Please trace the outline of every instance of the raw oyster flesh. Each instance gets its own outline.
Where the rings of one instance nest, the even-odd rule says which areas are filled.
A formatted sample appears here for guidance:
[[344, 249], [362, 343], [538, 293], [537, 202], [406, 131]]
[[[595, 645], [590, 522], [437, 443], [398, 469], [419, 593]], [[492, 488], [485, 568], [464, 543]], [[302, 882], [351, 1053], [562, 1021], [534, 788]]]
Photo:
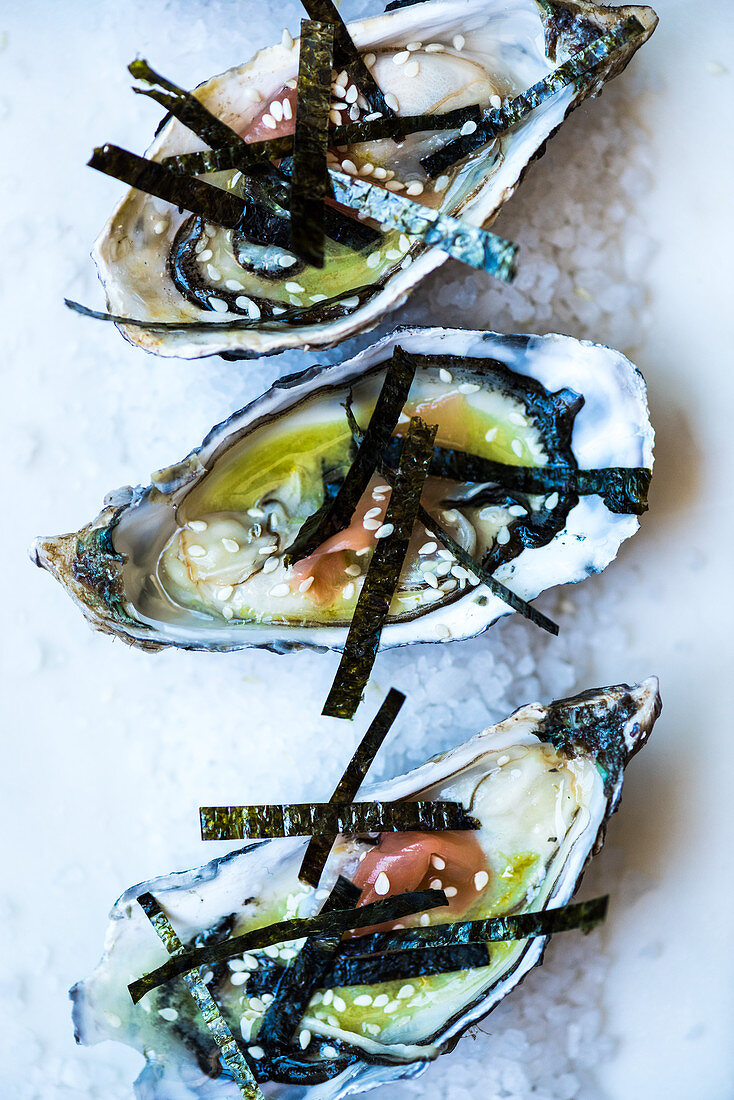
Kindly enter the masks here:
[[[387, 138], [331, 148], [328, 165], [475, 225], [488, 225], [514, 190], [528, 164], [575, 106], [623, 69], [631, 56], [652, 32], [658, 19], [648, 6], [613, 8], [563, 0], [427, 0], [349, 26], [356, 46], [398, 115], [441, 114], [475, 104], [485, 114], [507, 103], [596, 40], [617, 30], [633, 16], [640, 32], [561, 89], [496, 138], [431, 178], [420, 161], [460, 134], [460, 129], [416, 132], [397, 142]], [[270, 243], [212, 225], [140, 190], [130, 190], [115, 210], [95, 246], [94, 255], [112, 314], [175, 326], [169, 330], [123, 327], [126, 338], [158, 354], [191, 357], [219, 354], [250, 357], [290, 348], [332, 345], [373, 325], [385, 312], [396, 307], [422, 278], [446, 260], [446, 252], [426, 246], [395, 229], [361, 242], [328, 238], [323, 269], [303, 265], [282, 241]], [[197, 89], [197, 97], [231, 129], [253, 142], [293, 133], [299, 44], [286, 35], [284, 42], [259, 52], [250, 62], [217, 76]], [[346, 124], [375, 114], [345, 71], [334, 73], [332, 123]], [[147, 154], [155, 160], [205, 149], [203, 141], [173, 117], [161, 128]], [[250, 177], [235, 168], [200, 176], [240, 197], [251, 197]], [[354, 220], [354, 211], [339, 207], [358, 232], [379, 227]], [[300, 320], [278, 319], [293, 307], [310, 311]]]
[[[288, 378], [218, 427], [181, 463], [155, 475], [152, 486], [113, 493], [101, 515], [78, 533], [37, 541], [35, 560], [62, 581], [94, 626], [149, 649], [167, 645], [220, 651], [261, 645], [282, 649], [301, 645], [342, 649], [373, 549], [386, 531], [383, 520], [391, 492], [379, 472], [375, 473], [347, 529], [327, 540], [305, 559], [286, 565], [285, 553], [305, 520], [321, 506], [328, 485], [339, 484], [355, 453], [343, 403], [351, 392], [357, 421], [366, 426], [394, 347], [418, 356], [418, 368], [397, 432], [403, 432], [410, 412], [439, 425], [437, 441], [445, 454], [495, 460], [506, 468], [617, 469], [650, 477], [653, 433], [648, 420], [644, 384], [638, 372], [620, 353], [563, 336], [519, 337], [459, 330], [400, 329], [349, 361]], [[644, 501], [615, 501], [607, 494], [578, 495], [573, 489], [525, 492], [496, 483], [458, 482], [448, 469], [437, 468], [424, 485], [423, 505], [466, 551], [523, 599], [605, 568], [622, 542], [636, 531]], [[418, 523], [415, 527], [381, 641], [386, 646], [473, 636], [510, 611]]]
[[[587, 861], [602, 845], [606, 822], [620, 799], [623, 766], [646, 740], [661, 708], [656, 679], [652, 678], [633, 688], [621, 684], [548, 705], [527, 704], [495, 727], [399, 778], [363, 789], [361, 800], [450, 799], [460, 801], [481, 824], [475, 832], [398, 834], [338, 838], [317, 891], [299, 882], [298, 873], [306, 839], [261, 841], [194, 870], [155, 879], [129, 889], [114, 906], [102, 960], [92, 975], [71, 991], [77, 1040], [86, 1045], [113, 1038], [145, 1052], [147, 1063], [135, 1086], [136, 1096], [148, 1100], [218, 1100], [239, 1095], [236, 1087], [218, 1063], [216, 1048], [180, 977], [156, 988], [134, 1006], [126, 987], [131, 980], [158, 967], [168, 957], [135, 898], [151, 892], [186, 946], [224, 940], [255, 927], [317, 912], [339, 873], [363, 890], [359, 903], [440, 882], [450, 905], [402, 920], [405, 926], [435, 924], [556, 909], [570, 901]], [[538, 937], [488, 944], [488, 957], [463, 970], [363, 985], [327, 985], [314, 993], [288, 1050], [290, 1071], [274, 1071], [270, 1053], [258, 1044], [258, 1030], [283, 966], [298, 953], [302, 941], [292, 941], [206, 967], [210, 991], [268, 1096], [330, 1100], [423, 1071], [428, 1061], [451, 1050], [467, 1027], [487, 1014], [542, 958], [546, 940]], [[333, 966], [349, 951], [354, 955], [354, 938], [342, 939]], [[293, 1075], [312, 1083], [309, 1089], [292, 1083]]]

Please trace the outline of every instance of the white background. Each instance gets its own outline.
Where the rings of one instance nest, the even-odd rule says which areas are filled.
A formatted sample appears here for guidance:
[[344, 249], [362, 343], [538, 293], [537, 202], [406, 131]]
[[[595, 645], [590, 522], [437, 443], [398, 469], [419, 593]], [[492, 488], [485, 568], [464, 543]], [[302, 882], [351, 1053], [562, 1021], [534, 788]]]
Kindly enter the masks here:
[[[326, 797], [360, 731], [315, 717], [336, 660], [317, 656], [140, 654], [90, 631], [59, 586], [31, 566], [25, 553], [34, 536], [75, 529], [96, 513], [105, 492], [180, 457], [215, 423], [284, 371], [315, 359], [293, 356], [253, 365], [155, 360], [129, 347], [114, 329], [72, 316], [62, 307], [63, 294], [101, 302], [87, 250], [121, 189], [83, 166], [93, 145], [109, 140], [141, 151], [158, 117], [154, 107], [130, 95], [125, 65], [138, 51], [175, 80], [193, 85], [296, 27], [301, 14], [294, 1], [269, 7], [246, 0], [7, 4], [0, 13], [0, 163], [2, 399], [4, 457], [2, 562], [4, 751], [1, 770], [3, 960], [0, 970], [1, 1095], [17, 1098], [128, 1097], [141, 1059], [121, 1047], [74, 1048], [65, 989], [92, 969], [101, 950], [108, 908], [129, 883], [208, 859], [196, 834], [199, 802]], [[651, 507], [642, 531], [610, 569], [560, 601], [549, 595], [542, 606], [561, 613], [566, 640], [529, 639], [527, 624], [504, 623], [480, 640], [380, 657], [370, 707], [390, 682], [409, 689], [412, 701], [376, 772], [389, 773], [463, 737], [529, 698], [658, 673], [665, 707], [651, 743], [631, 767], [623, 804], [590, 885], [613, 895], [606, 932], [584, 942], [586, 966], [601, 950], [605, 969], [594, 994], [603, 1024], [577, 1095], [605, 1100], [723, 1100], [734, 1095], [729, 1027], [732, 1005], [731, 925], [732, 415], [734, 411], [731, 300], [733, 8], [729, 0], [659, 0], [661, 26], [630, 68], [603, 96], [575, 113], [497, 226], [524, 243], [529, 262], [546, 252], [537, 235], [564, 218], [569, 191], [582, 225], [603, 219], [607, 192], [625, 207], [617, 246], [644, 254], [628, 284], [632, 304], [583, 319], [552, 297], [542, 320], [507, 292], [450, 264], [419, 291], [409, 307], [411, 319], [598, 337], [632, 353], [648, 381], [657, 448]], [[505, 1024], [518, 1012], [547, 1011], [548, 970], [573, 1003], [573, 981], [563, 985], [565, 944], [553, 943], [549, 964], [501, 1009]], [[451, 1073], [469, 1053], [468, 1040], [420, 1083], [425, 1096], [451, 1095]], [[608, 163], [597, 165], [590, 138], [607, 127], [624, 139], [598, 148]], [[491, 1039], [479, 1037], [470, 1057], [492, 1061]], [[488, 1096], [482, 1078], [461, 1087], [467, 1100]], [[575, 260], [556, 248], [553, 261], [576, 279]], [[345, 0], [346, 15], [378, 10], [377, 5]], [[585, 186], [600, 171], [605, 194]], [[603, 264], [614, 262], [614, 246], [606, 241]], [[515, 660], [527, 678], [509, 680]]]

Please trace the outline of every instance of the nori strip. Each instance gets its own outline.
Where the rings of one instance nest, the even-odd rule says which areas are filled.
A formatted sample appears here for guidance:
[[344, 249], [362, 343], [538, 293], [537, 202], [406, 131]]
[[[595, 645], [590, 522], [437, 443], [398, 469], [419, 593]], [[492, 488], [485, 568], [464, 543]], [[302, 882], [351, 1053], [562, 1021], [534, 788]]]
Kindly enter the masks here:
[[588, 71], [639, 34], [643, 33], [644, 28], [634, 16], [629, 16], [611, 31], [591, 42], [531, 87], [497, 109], [490, 111], [474, 132], [468, 135], [460, 136], [422, 159], [421, 163], [429, 177], [435, 177], [471, 153], [492, 141], [503, 132], [525, 119], [540, 104], [567, 85], [575, 82]]
[[345, 24], [332, 0], [302, 0], [303, 5], [311, 19], [330, 24], [334, 26], [334, 64], [343, 67], [368, 102], [373, 112], [380, 112], [384, 115], [392, 117], [395, 113], [387, 104], [383, 93], [364, 61], [353, 41]]
[[[221, 1058], [245, 1100], [264, 1100], [263, 1095], [237, 1042], [214, 1000], [207, 985], [194, 970], [182, 973], [183, 979], [221, 1053]], [[173, 957], [185, 954], [186, 949], [180, 940], [156, 898], [151, 893], [144, 893], [137, 900], [164, 945]]]
[[[494, 595], [527, 619], [554, 635], [558, 635], [559, 629], [556, 623], [497, 580], [482, 564], [478, 562], [447, 532], [421, 504], [418, 510], [418, 518], [428, 531], [450, 551], [464, 567], [475, 575], [482, 584], [489, 588]], [[362, 433], [353, 415], [349, 401], [346, 404], [347, 418], [354, 436], [358, 441], [361, 437]], [[395, 471], [381, 461], [379, 468], [381, 474], [391, 486], [395, 483]], [[434, 473], [432, 465], [428, 473]], [[439, 448], [434, 447], [434, 456]]]
[[376, 656], [383, 627], [386, 622], [419, 509], [422, 490], [427, 475], [437, 427], [427, 425], [417, 416], [411, 419], [404, 443], [384, 523], [392, 528], [392, 533], [379, 540], [371, 557], [367, 573], [355, 608], [338, 670], [322, 711], [326, 715], [344, 718], [352, 718], [360, 702]]
[[[64, 299], [64, 304], [73, 311], [83, 316], [120, 325], [127, 325], [151, 331], [170, 331], [174, 330], [211, 331], [217, 328], [226, 330], [235, 329], [267, 328], [267, 324], [260, 320], [237, 318], [225, 321], [216, 321], [165, 322], [126, 317], [92, 309], [69, 299]], [[287, 324], [314, 323], [321, 319], [322, 310], [337, 309], [345, 298], [359, 297], [360, 305], [376, 290], [372, 284], [366, 284], [308, 307], [298, 307], [288, 308], [269, 323], [278, 325]]]
[[146, 89], [133, 87], [133, 91], [155, 100], [206, 143], [214, 147], [228, 147], [238, 152], [239, 162], [250, 167], [259, 164], [269, 170], [273, 169], [262, 149], [247, 143], [237, 132], [208, 110], [195, 95], [178, 86], [153, 70], [145, 59], [138, 58], [129, 65], [128, 69], [132, 76], [154, 86]]
[[355, 835], [363, 833], [388, 832], [460, 830], [479, 828], [478, 822], [467, 814], [462, 804], [450, 801], [407, 801], [401, 802], [304, 803], [298, 804], [200, 807], [201, 836], [203, 841], [261, 839], [327, 834]]
[[381, 955], [391, 952], [401, 952], [419, 948], [445, 948], [457, 945], [508, 941], [553, 934], [577, 929], [587, 933], [604, 920], [607, 913], [609, 896], [605, 895], [588, 901], [545, 910], [469, 921], [413, 927], [389, 932], [377, 932], [341, 942], [340, 955], [354, 956]]
[[[307, 1008], [313, 992], [321, 983], [338, 948], [341, 935], [339, 931], [335, 935], [309, 938], [299, 953], [286, 967], [278, 982], [273, 1001], [269, 1005], [257, 1033], [258, 1042], [267, 1047], [288, 1044]], [[361, 893], [360, 888], [343, 876], [339, 876], [320, 912], [326, 913], [357, 906]]]
[[517, 245], [478, 226], [474, 226], [367, 181], [331, 169], [329, 173], [336, 201], [360, 211], [362, 216], [375, 219], [385, 228], [399, 229], [407, 235], [421, 239], [424, 244], [438, 248], [454, 258], [476, 268], [485, 270], [500, 280], [511, 282], [514, 277]]
[[[320, 982], [320, 988], [332, 988], [361, 985], [375, 985], [390, 981], [427, 976], [488, 966], [490, 960], [487, 945], [480, 943], [463, 944], [445, 948], [426, 947], [371, 956], [343, 956], [341, 943], [337, 954]], [[263, 993], [271, 993], [284, 969], [283, 964], [261, 955], [258, 959], [258, 968], [248, 974], [246, 996], [259, 996]]]
[[423, 890], [407, 892], [353, 909], [324, 914], [309, 918], [294, 918], [251, 930], [228, 940], [189, 950], [168, 960], [165, 964], [129, 984], [128, 988], [133, 1002], [137, 1003], [147, 992], [204, 963], [211, 965], [253, 950], [299, 938], [380, 924], [448, 904], [448, 900], [443, 890]]
[[[405, 700], [404, 694], [391, 688], [361, 741], [335, 789], [330, 802], [353, 801], [376, 755], [400, 710]], [[299, 879], [316, 888], [332, 846], [338, 833], [322, 833], [311, 837], [299, 871]]]
[[302, 20], [301, 28], [295, 128], [293, 142], [293, 167], [290, 194], [290, 249], [303, 261], [317, 268], [324, 267], [324, 201], [327, 189], [326, 158], [328, 139], [334, 29], [329, 23]]
[[416, 367], [414, 358], [397, 345], [394, 350], [371, 418], [359, 447], [357, 454], [336, 496], [331, 500], [326, 500], [319, 510], [305, 521], [293, 542], [287, 549], [285, 557], [286, 565], [306, 557], [330, 537], [347, 527], [376, 467], [380, 455], [389, 443], [409, 394]]
[[[329, 147], [345, 146], [388, 138], [398, 141], [410, 134], [426, 131], [440, 131], [448, 129], [458, 129], [468, 121], [481, 122], [483, 111], [479, 105], [470, 105], [439, 114], [425, 114], [385, 117], [346, 123], [329, 129]], [[161, 162], [167, 166], [193, 174], [239, 168], [244, 164], [235, 146], [218, 146], [212, 150], [168, 156]], [[293, 135], [279, 137], [257, 142], [248, 143], [250, 148], [257, 149], [270, 158], [279, 159], [290, 155], [293, 147]]]

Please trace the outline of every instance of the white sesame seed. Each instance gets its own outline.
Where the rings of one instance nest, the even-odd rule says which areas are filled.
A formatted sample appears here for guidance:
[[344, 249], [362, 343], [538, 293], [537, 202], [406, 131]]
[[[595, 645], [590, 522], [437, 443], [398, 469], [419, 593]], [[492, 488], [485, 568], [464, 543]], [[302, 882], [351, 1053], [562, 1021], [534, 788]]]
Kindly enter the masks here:
[[299, 1032], [299, 1044], [303, 1050], [307, 1049], [312, 1037], [312, 1034], [309, 1029], [303, 1029]]
[[222, 300], [215, 297], [209, 297], [208, 301], [213, 310], [219, 312], [228, 312], [228, 306], [226, 302]]
[[364, 518], [362, 525], [365, 530], [372, 531], [376, 531], [381, 525], [381, 520], [374, 518]]
[[367, 1007], [372, 1005], [373, 999], [371, 995], [366, 994], [362, 994], [354, 998], [353, 1004], [358, 1007]]
[[329, 118], [333, 125], [338, 126], [342, 125], [342, 120], [341, 115], [337, 110], [331, 109], [329, 113]]
[[[398, 180], [394, 180], [387, 183], [386, 188], [389, 191], [394, 193], [405, 189], [405, 184]], [[398, 252], [397, 254], [397, 258], [402, 258], [402, 254]], [[392, 250], [393, 252], [396, 250]]]
[[381, 507], [375, 507], [368, 510], [365, 514], [364, 518], [367, 519], [373, 518], [376, 516], [381, 515], [382, 511]]
[[378, 267], [381, 261], [381, 256], [380, 252], [374, 252], [368, 256], [365, 262], [367, 267], [371, 269]]
[[485, 441], [489, 442], [493, 442], [496, 438], [498, 433], [498, 429], [499, 428], [495, 427], [488, 430], [485, 434]]
[[357, 167], [352, 160], [347, 159], [343, 161], [342, 160], [341, 165], [342, 169], [347, 173], [351, 175], [357, 175], [358, 171]]
[[547, 497], [544, 505], [545, 509], [551, 511], [557, 506], [559, 499], [559, 494], [556, 492], [554, 492]]
[[341, 101], [333, 104], [332, 110], [339, 112], [347, 110], [348, 106], [346, 102], [341, 102]]
[[527, 514], [527, 509], [520, 505], [512, 505], [507, 509], [508, 513], [512, 516], [517, 517], [523, 516]]
[[230, 598], [234, 590], [232, 585], [229, 584], [217, 589], [216, 596], [217, 600], [224, 602]]
[[270, 590], [270, 596], [277, 598], [284, 597], [288, 595], [290, 591], [290, 586], [286, 583], [279, 583]]
[[344, 571], [346, 575], [353, 577], [360, 576], [362, 571], [360, 566], [356, 564], [353, 564], [346, 567]]
[[327, 300], [327, 295], [323, 294], [315, 294], [309, 296], [310, 301], [314, 303], [319, 303], [319, 302]]
[[292, 106], [290, 101], [287, 97], [282, 102], [283, 118], [287, 120], [292, 119], [293, 115]]
[[439, 377], [442, 382], [449, 384], [453, 382], [453, 377], [450, 371], [444, 368], [439, 368]]
[[203, 520], [192, 520], [187, 523], [188, 528], [193, 531], [197, 533], [203, 532], [207, 530], [208, 526], [207, 522]]
[[376, 56], [373, 52], [365, 54], [363, 59], [364, 63], [368, 68], [374, 65], [376, 60]]
[[419, 919], [420, 926], [428, 926], [430, 923], [430, 916], [426, 913], [422, 913]]
[[374, 166], [370, 163], [364, 163], [359, 169], [359, 174], [362, 176], [367, 176], [371, 175], [374, 171]]
[[247, 982], [249, 975], [249, 971], [237, 971], [230, 976], [230, 981], [233, 986], [239, 986], [243, 985]]
[[246, 311], [250, 319], [257, 320], [261, 315], [261, 310], [251, 299], [242, 295], [235, 298], [235, 303], [237, 307]]
[[170, 1022], [175, 1021], [178, 1017], [178, 1011], [173, 1008], [168, 1007], [158, 1010], [158, 1014], [164, 1019]]
[[342, 1012], [346, 1011], [347, 1006], [343, 998], [335, 994], [334, 996], [333, 1003], [334, 1009], [338, 1012]]
[[457, 888], [453, 886], [447, 886], [444, 891], [447, 897], [451, 898], [457, 896], [458, 892]]
[[333, 989], [327, 989], [323, 997], [323, 1003], [326, 1007], [332, 1003], [334, 997], [334, 993]]
[[207, 273], [210, 279], [215, 282], [221, 280], [221, 273], [218, 268], [211, 264], [207, 264]]
[[[333, 1046], [329, 1045], [323, 1047], [323, 1054], [325, 1058], [335, 1058], [337, 1055], [337, 1050]], [[339, 1026], [339, 1021], [330, 1016], [328, 1022], [334, 1026]]]
[[424, 569], [422, 573], [423, 578], [424, 582], [432, 588], [437, 589], [438, 587], [438, 581], [434, 573]]
[[429, 881], [429, 888], [432, 889], [439, 890], [443, 889], [443, 884], [442, 880], [438, 878], [435, 878]]
[[404, 72], [405, 76], [410, 77], [414, 77], [418, 75], [420, 71], [420, 63], [416, 59], [412, 59], [409, 63], [405, 65]]
[[299, 585], [298, 588], [299, 593], [303, 593], [307, 592], [314, 582], [314, 577], [311, 575], [303, 580]]
[[336, 79], [336, 82], [346, 87], [348, 86], [349, 82], [349, 78], [348, 74], [346, 70], [342, 70]]
[[343, 308], [350, 309], [354, 308], [359, 305], [359, 297], [351, 297], [349, 298], [342, 299], [341, 304]]
[[[388, 249], [385, 254], [387, 259], [392, 260], [397, 260], [403, 258], [403, 253], [396, 249]], [[388, 189], [392, 187], [392, 185], [388, 183]]]
[[279, 563], [279, 559], [276, 557], [269, 557], [263, 564], [262, 571], [266, 574], [270, 573], [274, 571], [278, 568]]
[[388, 1004], [391, 998], [386, 994], [378, 994], [373, 1000], [373, 1007], [382, 1008]]
[[265, 1053], [262, 1047], [257, 1046], [248, 1047], [248, 1051], [251, 1057], [257, 1060], [263, 1058]]
[[236, 540], [226, 537], [221, 540], [223, 546], [227, 551], [231, 553], [235, 553], [239, 551], [240, 547], [239, 543]]
[[398, 112], [399, 108], [399, 102], [395, 95], [391, 93], [387, 93], [384, 97], [386, 105], [394, 111]]
[[422, 194], [425, 185], [420, 181], [408, 181], [406, 189], [406, 195], [411, 196], [416, 196]]
[[344, 97], [348, 104], [355, 104], [357, 101], [359, 93], [356, 85], [352, 84], [348, 89]]
[[379, 539], [388, 537], [394, 533], [394, 524], [388, 523], [379, 527], [375, 532], [375, 538]]
[[344, 101], [346, 96], [347, 89], [346, 86], [334, 81], [332, 85], [332, 95], [336, 101]]
[[361, 557], [369, 553], [370, 551], [370, 547], [364, 547], [355, 551], [356, 556]]
[[274, 118], [268, 113], [264, 113], [261, 118], [261, 122], [268, 128], [273, 129], [273, 130], [277, 128], [277, 124]]
[[241, 290], [242, 288], [242, 284], [240, 281], [232, 279], [227, 279], [224, 284], [227, 289], [234, 291]]
[[457, 51], [461, 51], [465, 45], [465, 39], [463, 35], [458, 34], [453, 37], [452, 42], [453, 46]]
[[430, 43], [425, 46], [425, 52], [430, 53], [435, 53], [444, 52], [446, 48], [444, 44], [438, 43]]
[[499, 109], [502, 104], [502, 100], [499, 95], [493, 94], [495, 95], [491, 95], [489, 101], [491, 106], [495, 109]]
[[523, 446], [521, 441], [517, 438], [512, 440], [511, 447], [514, 453], [519, 457], [523, 454]]
[[222, 609], [222, 614], [225, 619], [229, 621], [234, 617], [234, 611], [231, 605], [225, 603]]
[[283, 117], [283, 107], [281, 101], [275, 100], [269, 105], [269, 112], [276, 122], [282, 121]]
[[446, 861], [441, 857], [435, 854], [431, 858], [431, 863], [433, 867], [437, 870], [444, 870], [446, 866]]
[[463, 394], [472, 394], [477, 392], [481, 389], [480, 385], [471, 383], [464, 383], [459, 386], [459, 392]]
[[440, 175], [433, 185], [435, 193], [440, 193], [446, 190], [449, 184], [449, 177], [446, 175]]
[[404, 50], [394, 55], [392, 59], [395, 65], [402, 65], [406, 63], [409, 59], [410, 55], [408, 51]]
[[199, 260], [203, 263], [209, 260], [213, 257], [213, 252], [209, 248], [204, 248], [199, 254]]
[[277, 261], [280, 267], [289, 267], [297, 262], [297, 257], [293, 255], [289, 254], [285, 254], [278, 257]]
[[199, 544], [193, 544], [187, 548], [188, 556], [195, 558], [200, 558], [206, 556], [207, 551], [204, 547]]
[[160, 235], [164, 233], [168, 226], [167, 222], [162, 220], [155, 223], [153, 230], [156, 235]]
[[304, 287], [294, 281], [289, 281], [284, 284], [285, 290], [292, 294], [298, 294], [304, 292]]
[[285, 49], [291, 49], [294, 44], [294, 41], [292, 36], [286, 27], [283, 31], [281, 40], [282, 44]]
[[506, 526], [502, 526], [498, 531], [496, 535], [496, 542], [501, 545], [505, 545], [509, 542], [510, 536], [509, 528]]
[[254, 955], [246, 954], [243, 957], [243, 961], [245, 965], [248, 970], [255, 970], [259, 968], [259, 964], [257, 959]]
[[478, 872], [474, 876], [474, 883], [476, 891], [480, 891], [484, 889], [488, 883], [489, 877], [487, 871], [483, 870]]
[[[383, 870], [378, 875], [374, 885], [375, 893], [380, 896], [386, 895], [390, 889], [390, 881], [387, 875]], [[387, 997], [385, 1002], [387, 1004]]]
[[347, 601], [351, 600], [355, 594], [356, 589], [354, 583], [350, 582], [346, 584], [342, 590], [342, 598]]
[[435, 572], [438, 577], [442, 577], [447, 575], [452, 570], [452, 565], [450, 561], [441, 561], [436, 567]]

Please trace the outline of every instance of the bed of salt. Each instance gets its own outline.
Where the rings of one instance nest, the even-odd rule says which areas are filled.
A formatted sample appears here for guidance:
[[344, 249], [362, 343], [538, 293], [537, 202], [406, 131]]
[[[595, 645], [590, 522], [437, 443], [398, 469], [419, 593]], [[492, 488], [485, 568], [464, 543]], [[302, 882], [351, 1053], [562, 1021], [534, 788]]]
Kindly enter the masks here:
[[[290, 354], [252, 364], [157, 360], [127, 346], [114, 329], [70, 315], [61, 304], [64, 293], [93, 304], [102, 300], [87, 250], [121, 189], [83, 166], [93, 146], [107, 140], [141, 151], [159, 116], [156, 106], [130, 94], [126, 64], [137, 54], [188, 86], [248, 57], [302, 17], [294, 0], [251, 8], [255, 0], [142, 0], [54, 5], [32, 0], [0, 13], [0, 114], [3, 271], [0, 280], [3, 352], [3, 696], [7, 719], [2, 798], [4, 852], [0, 907], [6, 956], [0, 969], [0, 1094], [18, 1100], [130, 1100], [141, 1057], [117, 1044], [74, 1047], [65, 990], [94, 967], [102, 948], [107, 910], [124, 887], [147, 877], [203, 862], [218, 850], [198, 841], [199, 803], [326, 798], [386, 688], [395, 684], [409, 699], [373, 770], [385, 777], [469, 736], [521, 703], [660, 671], [666, 710], [650, 746], [630, 768], [624, 811], [612, 824], [607, 847], [585, 879], [582, 897], [609, 890], [613, 902], [607, 927], [586, 938], [569, 933], [551, 944], [543, 967], [420, 1079], [375, 1090], [375, 1100], [613, 1100], [731, 1096], [731, 1065], [720, 1021], [727, 981], [715, 912], [700, 915], [701, 901], [721, 896], [722, 837], [717, 702], [723, 700], [725, 632], [718, 602], [727, 546], [715, 510], [723, 492], [731, 388], [717, 344], [726, 310], [717, 289], [731, 156], [695, 103], [701, 95], [712, 114], [731, 92], [732, 30], [726, 0], [710, 0], [710, 17], [686, 24], [684, 0], [659, 0], [663, 25], [624, 75], [569, 120], [498, 220], [497, 230], [521, 244], [521, 267], [512, 289], [451, 262], [417, 291], [397, 319], [513, 331], [560, 331], [617, 345], [639, 363], [648, 379], [659, 448], [651, 511], [641, 532], [604, 575], [539, 601], [562, 625], [558, 640], [512, 618], [475, 640], [380, 655], [365, 703], [353, 726], [318, 716], [338, 659], [333, 655], [139, 653], [91, 632], [61, 589], [27, 562], [26, 549], [35, 535], [73, 529], [93, 516], [109, 488], [139, 482], [198, 443], [207, 429], [289, 370], [353, 353], [367, 338], [319, 356]], [[709, 261], [678, 247], [683, 230], [707, 235]], [[344, 0], [349, 18], [377, 10], [376, 0]], [[684, 931], [694, 914], [703, 956]]]

